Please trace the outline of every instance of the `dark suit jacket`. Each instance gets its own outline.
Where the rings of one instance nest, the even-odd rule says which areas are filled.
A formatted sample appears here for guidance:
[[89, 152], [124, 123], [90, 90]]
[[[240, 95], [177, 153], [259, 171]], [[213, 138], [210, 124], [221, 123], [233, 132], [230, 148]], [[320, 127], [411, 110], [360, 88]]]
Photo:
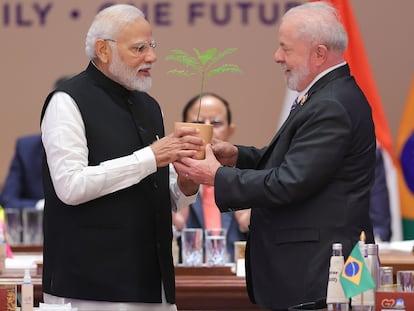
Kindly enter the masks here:
[[[229, 261], [234, 261], [234, 241], [246, 240], [246, 234], [245, 234], [239, 230], [239, 226], [235, 217], [231, 211], [230, 213], [221, 213], [221, 218], [222, 228], [225, 228], [227, 231], [227, 237], [226, 242], [227, 250], [229, 257]], [[200, 194], [199, 194], [196, 201], [190, 207], [189, 215], [186, 222], [186, 228], [201, 228], [205, 229], [204, 215], [203, 213], [202, 200]]]
[[218, 170], [215, 179], [215, 194], [217, 204], [222, 211], [234, 210], [244, 206], [252, 207], [249, 236], [246, 253], [247, 285], [250, 297], [263, 308], [274, 309], [285, 309], [289, 306], [316, 300], [326, 296], [329, 262], [333, 242], [342, 243], [345, 259], [359, 239], [362, 229], [367, 234], [367, 243], [373, 243], [372, 227], [369, 216], [369, 193], [374, 175], [376, 141], [370, 107], [365, 97], [350, 74], [348, 65], [344, 65], [330, 72], [314, 84], [309, 91], [306, 102], [294, 109], [268, 146], [260, 150], [253, 147], [238, 146], [239, 154], [237, 168], [223, 167]]
[[44, 197], [42, 181], [42, 149], [41, 136], [39, 135], [23, 136], [17, 140], [16, 145], [15, 153], [11, 163], [10, 167], [0, 198], [0, 204], [5, 208], [17, 208], [34, 207], [38, 200], [43, 199]]

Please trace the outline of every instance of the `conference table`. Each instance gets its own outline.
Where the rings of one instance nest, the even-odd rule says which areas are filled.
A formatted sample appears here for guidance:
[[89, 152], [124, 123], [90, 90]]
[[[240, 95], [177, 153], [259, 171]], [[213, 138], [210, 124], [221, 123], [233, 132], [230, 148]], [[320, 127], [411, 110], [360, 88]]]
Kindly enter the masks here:
[[250, 302], [246, 291], [245, 278], [236, 276], [232, 271], [231, 267], [206, 267], [176, 267], [176, 290], [177, 306], [179, 310], [260, 310], [258, 307]]
[[[189, 267], [175, 266], [176, 282], [176, 298], [178, 310], [182, 311], [187, 310], [240, 310], [253, 311], [260, 310], [258, 307], [250, 302], [246, 291], [245, 278], [236, 276], [233, 272], [231, 266], [213, 267], [202, 266], [200, 267]], [[15, 254], [15, 260], [19, 260], [33, 263], [30, 269], [34, 289], [35, 307], [42, 301], [42, 286], [41, 277], [42, 263], [40, 259], [42, 253], [25, 253]], [[0, 284], [9, 284], [16, 285], [19, 293], [24, 273], [24, 268], [6, 263], [6, 268], [0, 275]]]
[[[258, 307], [250, 302], [246, 291], [245, 278], [236, 276], [233, 272], [231, 266], [217, 267], [189, 267], [177, 266], [175, 270], [176, 274], [176, 290], [177, 306], [180, 311], [189, 310], [259, 310]], [[380, 262], [382, 266], [389, 266], [393, 267], [394, 274], [399, 270], [414, 270], [414, 253], [405, 251], [395, 250], [380, 250]], [[0, 284], [16, 284], [19, 292], [24, 272], [24, 268], [6, 266], [6, 268], [0, 276]], [[39, 260], [36, 265], [31, 266], [31, 273], [33, 282], [35, 286], [35, 305], [42, 301], [41, 272], [42, 264]], [[41, 253], [21, 253], [17, 254], [15, 253], [15, 257], [34, 256], [41, 256]]]

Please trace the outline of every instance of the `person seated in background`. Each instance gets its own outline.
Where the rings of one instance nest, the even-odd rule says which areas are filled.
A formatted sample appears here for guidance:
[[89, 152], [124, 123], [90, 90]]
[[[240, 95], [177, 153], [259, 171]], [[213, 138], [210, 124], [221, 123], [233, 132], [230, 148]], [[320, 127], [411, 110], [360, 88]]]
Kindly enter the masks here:
[[[5, 209], [14, 208], [18, 209], [31, 208], [43, 209], [44, 201], [44, 197], [42, 181], [42, 143], [40, 134], [34, 134], [32, 135], [27, 135], [17, 138], [15, 148], [15, 152], [11, 162], [10, 166], [0, 197], [0, 203]], [[56, 80], [53, 88], [56, 88], [64, 81], [70, 78], [72, 75], [64, 75]]]
[[42, 182], [42, 146], [40, 134], [32, 135], [19, 137], [16, 142], [15, 153], [11, 162], [8, 174], [4, 184], [0, 198], [0, 203], [5, 209], [14, 208], [20, 209], [34, 207], [43, 208], [43, 200], [44, 198]]
[[[187, 208], [183, 208], [177, 212], [173, 212], [173, 223], [176, 230], [180, 231], [185, 228], [200, 228], [204, 229], [215, 228], [223, 228], [227, 230], [227, 242], [226, 244], [230, 262], [234, 260], [234, 241], [245, 240], [250, 220], [250, 209], [233, 212], [221, 213], [215, 204], [213, 187], [207, 186], [200, 186], [200, 191], [195, 202]], [[209, 124], [213, 124], [213, 145], [215, 140], [219, 140], [228, 141], [235, 131], [235, 126], [232, 122], [231, 112], [228, 101], [214, 93], [209, 92], [201, 94], [202, 100], [200, 115], [197, 120], [200, 100], [200, 95], [191, 98], [182, 110], [182, 118], [184, 122], [192, 122]]]
[[[15, 150], [0, 196], [0, 206], [3, 207], [4, 230], [5, 240], [12, 245], [17, 245], [21, 243], [41, 243], [42, 234], [34, 234], [30, 231], [25, 234], [22, 230], [22, 224], [24, 216], [22, 215], [21, 210], [26, 209], [35, 210], [33, 209], [43, 210], [44, 204], [44, 196], [42, 178], [42, 164], [43, 158], [41, 134], [31, 134], [18, 137], [15, 144]], [[65, 75], [58, 78], [55, 82], [53, 87], [56, 88], [64, 81], [69, 79], [72, 75]]]
[[369, 213], [372, 224], [373, 224], [374, 236], [377, 242], [384, 241], [390, 241], [392, 233], [391, 226], [391, 216], [389, 194], [386, 179], [386, 175], [383, 156], [380, 147], [377, 142], [376, 156], [375, 177], [370, 193], [370, 209]]

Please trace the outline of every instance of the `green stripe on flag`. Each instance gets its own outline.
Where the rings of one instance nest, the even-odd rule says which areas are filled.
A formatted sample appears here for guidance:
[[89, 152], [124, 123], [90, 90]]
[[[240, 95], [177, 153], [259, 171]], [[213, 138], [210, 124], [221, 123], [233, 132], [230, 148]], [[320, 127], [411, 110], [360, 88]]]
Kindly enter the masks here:
[[402, 221], [403, 230], [403, 234], [404, 240], [413, 240], [414, 238], [414, 219], [411, 219], [403, 218]]

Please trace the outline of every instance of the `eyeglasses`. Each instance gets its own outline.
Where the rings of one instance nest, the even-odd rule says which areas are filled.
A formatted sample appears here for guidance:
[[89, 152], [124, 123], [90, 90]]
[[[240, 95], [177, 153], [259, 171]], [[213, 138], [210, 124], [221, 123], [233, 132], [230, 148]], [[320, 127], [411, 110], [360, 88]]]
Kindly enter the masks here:
[[[139, 42], [131, 46], [130, 48], [134, 53], [135, 54], [143, 54], [147, 52], [149, 48], [155, 49], [157, 46], [157, 42], [154, 40], [150, 40], [152, 41], [145, 41]], [[117, 41], [112, 39], [104, 39], [104, 41], [107, 41], [117, 43]]]
[[210, 120], [206, 119], [208, 120], [200, 120], [190, 121], [194, 123], [205, 124], [210, 124], [215, 128], [219, 128], [223, 126], [224, 124], [224, 122], [219, 120]]

